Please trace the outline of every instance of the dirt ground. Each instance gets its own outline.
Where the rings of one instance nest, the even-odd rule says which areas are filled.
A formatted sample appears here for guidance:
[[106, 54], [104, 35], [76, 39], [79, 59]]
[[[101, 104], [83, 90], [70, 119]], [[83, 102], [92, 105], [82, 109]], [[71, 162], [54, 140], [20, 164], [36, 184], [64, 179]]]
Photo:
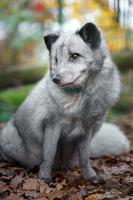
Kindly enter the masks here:
[[[102, 183], [97, 183], [93, 184], [88, 182], [83, 181], [80, 176], [80, 171], [77, 167], [74, 171], [67, 171], [63, 170], [54, 172], [53, 177], [53, 182], [48, 185], [37, 178], [37, 169], [30, 171], [8, 163], [4, 162], [0, 163], [0, 200], [30, 200], [34, 199], [41, 200], [68, 200], [66, 199], [75, 200], [83, 200], [81, 199], [90, 200], [133, 200], [133, 150], [131, 150], [129, 154], [123, 155], [116, 157], [108, 156], [97, 159], [92, 159], [92, 167], [96, 170], [98, 174], [104, 174], [106, 178]], [[123, 117], [119, 124], [127, 135], [131, 142], [133, 142], [133, 111]]]

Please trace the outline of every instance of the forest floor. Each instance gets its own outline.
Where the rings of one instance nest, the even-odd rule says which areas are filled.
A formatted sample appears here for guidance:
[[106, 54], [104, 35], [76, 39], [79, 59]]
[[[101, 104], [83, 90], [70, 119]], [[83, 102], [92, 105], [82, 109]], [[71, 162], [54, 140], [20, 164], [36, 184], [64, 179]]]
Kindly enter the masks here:
[[[90, 200], [133, 200], [133, 150], [131, 150], [129, 154], [118, 156], [117, 157], [109, 156], [104, 157], [92, 160], [92, 167], [96, 170], [98, 174], [104, 174], [106, 178], [104, 182], [100, 183], [93, 184], [88, 182], [83, 181], [80, 175], [80, 170], [77, 168], [72, 171], [66, 170], [58, 171], [54, 172], [53, 177], [53, 181], [49, 185], [41, 181], [37, 177], [37, 169], [32, 170], [27, 170], [11, 164], [4, 162], [0, 162], [0, 200], [30, 200], [34, 199], [39, 200], [68, 200], [66, 199], [75, 200], [83, 200], [81, 199]], [[123, 117], [119, 124], [123, 130], [124, 130], [131, 142], [133, 142], [133, 111]], [[0, 127], [2, 128], [3, 124], [1, 124]]]

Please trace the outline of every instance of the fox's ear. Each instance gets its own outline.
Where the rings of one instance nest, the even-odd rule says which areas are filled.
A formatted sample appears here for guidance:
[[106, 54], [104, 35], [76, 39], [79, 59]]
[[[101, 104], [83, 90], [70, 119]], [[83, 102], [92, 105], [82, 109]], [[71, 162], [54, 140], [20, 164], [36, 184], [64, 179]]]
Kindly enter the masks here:
[[53, 44], [53, 42], [54, 44], [59, 37], [59, 34], [49, 34], [45, 36], [44, 35], [44, 39], [47, 49], [50, 51]]
[[100, 46], [101, 38], [100, 32], [97, 28], [96, 25], [95, 25], [92, 23], [88, 23], [86, 24], [76, 33], [79, 34], [84, 41], [88, 44], [90, 44], [90, 47], [93, 49], [95, 49], [99, 47]]

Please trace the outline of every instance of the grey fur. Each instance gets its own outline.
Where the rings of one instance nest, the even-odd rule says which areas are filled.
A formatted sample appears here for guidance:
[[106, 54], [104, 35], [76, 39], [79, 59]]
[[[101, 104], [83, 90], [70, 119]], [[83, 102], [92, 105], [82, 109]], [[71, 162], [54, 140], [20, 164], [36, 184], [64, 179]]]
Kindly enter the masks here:
[[[84, 179], [88, 179], [96, 175], [95, 171], [92, 168], [89, 160], [90, 156], [90, 146], [92, 139], [103, 123], [110, 108], [118, 100], [120, 92], [120, 81], [119, 74], [116, 67], [113, 63], [108, 52], [105, 42], [101, 33], [100, 43], [98, 47], [91, 49], [91, 45], [83, 40], [79, 34], [75, 33], [67, 34], [61, 33], [58, 37], [49, 44], [50, 56], [50, 67], [44, 79], [42, 79], [20, 107], [12, 119], [12, 120], [7, 123], [0, 136], [0, 151], [3, 158], [9, 161], [14, 161], [31, 168], [37, 165], [40, 165], [39, 177], [46, 181], [51, 179], [51, 171], [54, 166], [55, 165], [60, 163], [60, 156], [65, 165], [75, 151], [78, 151], [81, 169]], [[53, 82], [52, 78], [58, 75], [60, 78], [60, 82], [58, 85]], [[79, 55], [73, 58], [75, 53]], [[91, 32], [91, 37], [94, 35]], [[91, 43], [93, 39], [91, 38]]]

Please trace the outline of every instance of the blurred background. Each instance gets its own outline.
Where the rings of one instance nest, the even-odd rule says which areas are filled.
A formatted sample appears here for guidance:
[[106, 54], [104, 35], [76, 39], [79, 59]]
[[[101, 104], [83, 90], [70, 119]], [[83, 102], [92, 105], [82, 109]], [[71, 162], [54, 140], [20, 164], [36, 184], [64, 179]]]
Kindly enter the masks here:
[[133, 113], [133, 0], [1, 0], [0, 3], [0, 122], [3, 123], [10, 119], [14, 112], [26, 97], [37, 81], [43, 77], [47, 69], [48, 63], [48, 53], [44, 44], [43, 35], [53, 31], [60, 31], [62, 30], [66, 32], [75, 30], [85, 23], [88, 22], [93, 22], [98, 24], [104, 32], [111, 54], [112, 58], [120, 70], [123, 84], [122, 92], [120, 100], [116, 106], [109, 112], [108, 120], [115, 122], [122, 119], [123, 116]]

